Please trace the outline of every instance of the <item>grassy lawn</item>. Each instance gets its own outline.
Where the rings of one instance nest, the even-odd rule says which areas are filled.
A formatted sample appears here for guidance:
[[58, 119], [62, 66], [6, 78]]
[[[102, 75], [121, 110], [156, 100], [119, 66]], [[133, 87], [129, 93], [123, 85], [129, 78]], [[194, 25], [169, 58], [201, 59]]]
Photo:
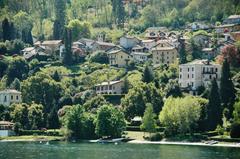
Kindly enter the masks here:
[[36, 136], [31, 135], [27, 136], [16, 136], [4, 137], [0, 137], [0, 140], [37, 140], [35, 141], [42, 140], [54, 141], [57, 140], [61, 140], [65, 139], [61, 136]]
[[[144, 140], [143, 135], [144, 137], [144, 132], [136, 131], [125, 131], [126, 135], [126, 137], [131, 138], [129, 139], [143, 140]], [[149, 134], [147, 133], [145, 133], [145, 136], [149, 136]]]

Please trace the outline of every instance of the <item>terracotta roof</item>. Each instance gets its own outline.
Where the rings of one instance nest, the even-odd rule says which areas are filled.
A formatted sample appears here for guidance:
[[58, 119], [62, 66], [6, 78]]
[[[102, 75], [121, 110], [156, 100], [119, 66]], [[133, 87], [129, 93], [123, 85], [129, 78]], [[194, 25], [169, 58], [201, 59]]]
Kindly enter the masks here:
[[227, 18], [229, 19], [233, 19], [240, 18], [240, 15], [232, 15]]
[[151, 51], [160, 50], [160, 51], [163, 50], [173, 50], [177, 48], [173, 47], [156, 47], [151, 49], [153, 50]]
[[220, 65], [212, 62], [213, 61], [203, 60], [195, 60], [188, 63], [184, 64], [181, 65]]

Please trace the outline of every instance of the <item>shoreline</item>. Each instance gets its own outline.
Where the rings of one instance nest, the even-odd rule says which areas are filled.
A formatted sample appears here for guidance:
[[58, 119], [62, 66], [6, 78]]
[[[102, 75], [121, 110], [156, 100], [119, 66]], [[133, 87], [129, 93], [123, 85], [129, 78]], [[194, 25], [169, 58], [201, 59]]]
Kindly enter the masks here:
[[135, 140], [131, 140], [133, 141], [129, 141], [128, 143], [133, 144], [145, 144], [166, 145], [175, 145], [192, 146], [200, 146], [221, 147], [229, 147], [240, 148], [240, 143], [221, 143], [221, 142], [214, 144], [208, 144], [200, 142], [183, 142], [167, 141], [149, 141]]
[[[152, 141], [136, 140], [132, 140], [125, 143], [134, 144], [144, 144], [161, 145], [171, 145], [194, 146], [198, 146], [215, 147], [225, 147], [240, 148], [240, 143], [225, 143], [220, 142], [215, 144], [208, 144], [201, 142], [184, 142], [166, 141]], [[2, 139], [0, 142], [41, 142], [39, 141], [46, 142], [53, 142], [62, 141], [64, 140], [54, 139], [50, 140], [42, 139]], [[97, 140], [83, 140], [78, 143], [84, 142], [89, 143], [97, 143]]]

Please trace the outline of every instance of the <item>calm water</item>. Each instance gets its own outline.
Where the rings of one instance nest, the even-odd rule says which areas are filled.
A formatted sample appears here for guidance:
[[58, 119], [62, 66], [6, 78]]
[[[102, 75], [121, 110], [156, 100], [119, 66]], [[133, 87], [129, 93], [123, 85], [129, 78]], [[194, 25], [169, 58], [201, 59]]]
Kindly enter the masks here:
[[117, 145], [111, 144], [97, 144], [75, 143], [53, 142], [48, 145], [37, 143], [28, 143], [16, 142], [14, 143], [0, 143], [0, 159], [240, 159], [240, 149], [236, 148], [211, 147], [191, 146], [184, 146], [162, 145], [147, 145], [125, 144], [121, 144]]

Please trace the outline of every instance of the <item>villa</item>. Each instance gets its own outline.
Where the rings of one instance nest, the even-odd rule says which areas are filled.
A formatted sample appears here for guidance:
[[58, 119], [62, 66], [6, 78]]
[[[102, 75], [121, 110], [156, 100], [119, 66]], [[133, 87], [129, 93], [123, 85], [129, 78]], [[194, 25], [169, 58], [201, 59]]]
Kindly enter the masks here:
[[0, 105], [10, 106], [13, 103], [21, 103], [22, 101], [22, 99], [21, 92], [20, 92], [16, 90], [11, 89], [7, 89], [7, 90], [0, 91]]
[[111, 81], [107, 82], [103, 82], [100, 84], [96, 85], [96, 93], [99, 94], [122, 94], [123, 81]]

